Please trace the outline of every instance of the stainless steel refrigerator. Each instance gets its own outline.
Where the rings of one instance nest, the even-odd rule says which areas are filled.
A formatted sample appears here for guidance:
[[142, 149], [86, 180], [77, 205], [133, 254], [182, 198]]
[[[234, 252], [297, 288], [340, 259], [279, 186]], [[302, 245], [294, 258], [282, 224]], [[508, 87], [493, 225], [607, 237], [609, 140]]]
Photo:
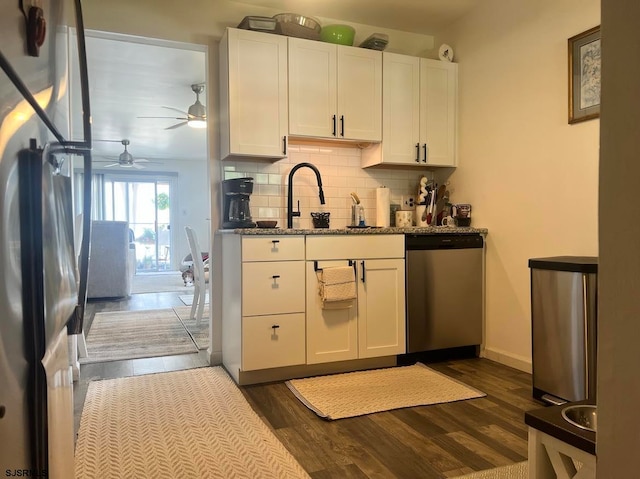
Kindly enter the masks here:
[[596, 390], [597, 334], [597, 257], [560, 256], [556, 257], [529, 259], [531, 273], [531, 303], [533, 394], [535, 398], [554, 404], [585, 399], [595, 399]]
[[[75, 251], [71, 172], [74, 164], [80, 162], [90, 168], [91, 133], [82, 17], [79, 0], [7, 0], [0, 3], [0, 270], [2, 277], [0, 283], [0, 471], [7, 476], [73, 478], [74, 457], [73, 387], [68, 348], [68, 334], [81, 332], [86, 296], [89, 232], [89, 217], [82, 222], [84, 235], [80, 251]], [[81, 118], [81, 128], [72, 134], [71, 71], [78, 71]], [[77, 48], [70, 48], [72, 41], [77, 43]]]

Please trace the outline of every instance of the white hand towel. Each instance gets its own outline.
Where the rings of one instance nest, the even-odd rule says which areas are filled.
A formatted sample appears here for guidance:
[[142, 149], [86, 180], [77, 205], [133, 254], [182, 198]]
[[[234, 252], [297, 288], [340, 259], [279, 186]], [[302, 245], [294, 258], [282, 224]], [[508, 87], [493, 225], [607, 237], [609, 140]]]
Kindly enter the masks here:
[[319, 292], [323, 302], [329, 302], [351, 300], [356, 298], [356, 285], [354, 269], [350, 266], [343, 267], [331, 267], [322, 269]]

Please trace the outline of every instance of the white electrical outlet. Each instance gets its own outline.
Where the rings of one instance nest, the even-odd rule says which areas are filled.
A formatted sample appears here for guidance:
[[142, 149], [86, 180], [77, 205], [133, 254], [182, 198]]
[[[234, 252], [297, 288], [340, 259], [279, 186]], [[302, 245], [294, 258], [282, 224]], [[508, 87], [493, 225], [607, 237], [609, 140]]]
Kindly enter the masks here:
[[402, 195], [401, 198], [401, 207], [403, 210], [412, 209], [414, 208], [416, 204], [416, 200], [414, 196], [410, 195]]

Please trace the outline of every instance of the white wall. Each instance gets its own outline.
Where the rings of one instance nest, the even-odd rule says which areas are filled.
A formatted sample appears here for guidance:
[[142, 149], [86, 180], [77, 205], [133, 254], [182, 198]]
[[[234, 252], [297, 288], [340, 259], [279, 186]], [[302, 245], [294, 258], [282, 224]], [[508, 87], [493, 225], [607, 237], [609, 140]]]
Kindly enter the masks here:
[[538, 0], [525, 3], [485, 0], [475, 10], [437, 38], [436, 44], [446, 42], [453, 47], [459, 67], [459, 165], [450, 179], [456, 190], [465, 195], [455, 200], [472, 203], [474, 224], [488, 228], [487, 249], [487, 321], [486, 334], [487, 356], [525, 370], [529, 369], [531, 359], [529, 258], [562, 255], [598, 255], [597, 220], [599, 119], [573, 125], [568, 125], [568, 102], [567, 39], [600, 23], [599, 0]]

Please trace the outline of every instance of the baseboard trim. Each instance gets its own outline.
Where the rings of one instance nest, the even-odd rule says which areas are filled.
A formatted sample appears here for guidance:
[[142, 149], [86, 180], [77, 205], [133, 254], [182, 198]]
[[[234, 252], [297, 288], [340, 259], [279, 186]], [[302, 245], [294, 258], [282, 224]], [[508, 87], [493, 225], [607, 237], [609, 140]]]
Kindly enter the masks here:
[[532, 364], [530, 359], [501, 350], [493, 348], [484, 348], [481, 353], [481, 357], [492, 360], [499, 363], [519, 370], [531, 374], [532, 372]]
[[222, 351], [213, 351], [210, 349], [208, 349], [209, 357], [209, 364], [212, 366], [222, 365]]

